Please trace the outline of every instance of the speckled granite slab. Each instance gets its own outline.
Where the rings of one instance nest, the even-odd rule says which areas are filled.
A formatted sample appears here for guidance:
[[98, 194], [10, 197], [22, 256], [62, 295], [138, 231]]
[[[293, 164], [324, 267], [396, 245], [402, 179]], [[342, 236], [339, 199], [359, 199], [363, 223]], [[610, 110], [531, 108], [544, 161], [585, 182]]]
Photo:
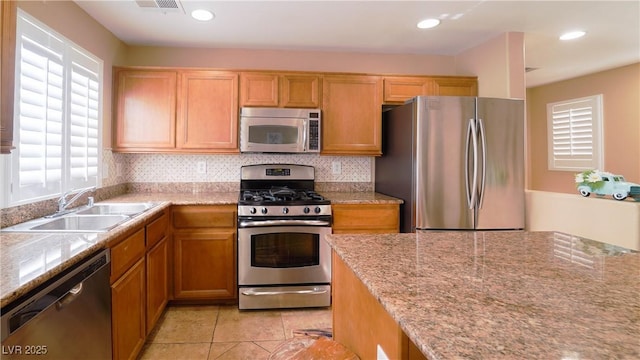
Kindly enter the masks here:
[[419, 232], [415, 234], [329, 235], [328, 241], [338, 254], [363, 282], [410, 338], [429, 359], [640, 359], [640, 253], [560, 233], [543, 232]]

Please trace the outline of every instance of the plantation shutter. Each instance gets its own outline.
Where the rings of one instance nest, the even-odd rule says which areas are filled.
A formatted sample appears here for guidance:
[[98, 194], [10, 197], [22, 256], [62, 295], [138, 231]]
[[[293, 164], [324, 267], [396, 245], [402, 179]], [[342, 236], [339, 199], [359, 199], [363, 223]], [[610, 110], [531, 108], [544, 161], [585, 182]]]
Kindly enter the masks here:
[[16, 92], [14, 136], [16, 149], [11, 155], [11, 188], [9, 204], [14, 205], [54, 197], [75, 189], [99, 185], [101, 121], [102, 61], [48, 28], [18, 8], [16, 56]]
[[97, 64], [72, 48], [71, 56], [72, 60], [70, 87], [70, 107], [69, 111], [70, 119], [69, 140], [70, 176], [69, 182], [72, 188], [93, 186], [97, 183], [98, 171], [99, 121], [99, 83], [98, 74], [95, 70]]
[[64, 80], [63, 63], [64, 43], [33, 24], [25, 22], [17, 25], [24, 27], [20, 32], [22, 36], [18, 39], [17, 86], [17, 102], [18, 124], [16, 138], [17, 147], [14, 156], [19, 156], [19, 161], [14, 163], [14, 173], [13, 192], [20, 195], [17, 200], [42, 197], [52, 193], [60, 193], [62, 186], [64, 111]]
[[567, 170], [571, 171], [589, 169], [598, 169], [602, 167], [602, 142], [601, 138], [602, 106], [602, 94], [589, 97], [554, 103], [547, 104], [548, 130], [549, 158], [548, 164], [550, 170]]

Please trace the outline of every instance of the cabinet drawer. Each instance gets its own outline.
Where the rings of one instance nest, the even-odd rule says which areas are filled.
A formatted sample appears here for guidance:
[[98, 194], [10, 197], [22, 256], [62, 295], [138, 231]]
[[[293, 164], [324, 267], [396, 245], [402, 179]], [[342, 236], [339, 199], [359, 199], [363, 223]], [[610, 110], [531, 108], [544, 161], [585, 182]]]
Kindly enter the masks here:
[[147, 238], [147, 247], [150, 248], [157, 244], [160, 240], [166, 236], [168, 224], [169, 219], [167, 211], [164, 211], [161, 216], [150, 223], [146, 226], [147, 232], [146, 236]]
[[333, 221], [333, 233], [397, 233], [399, 230], [399, 205], [395, 204], [335, 204], [332, 205]]
[[236, 228], [236, 219], [237, 205], [216, 205], [214, 206], [177, 206], [173, 207], [173, 228], [179, 228]]
[[142, 228], [118, 244], [111, 248], [111, 281], [112, 283], [117, 280], [120, 276], [126, 272], [128, 268], [141, 258], [145, 252], [145, 230]]

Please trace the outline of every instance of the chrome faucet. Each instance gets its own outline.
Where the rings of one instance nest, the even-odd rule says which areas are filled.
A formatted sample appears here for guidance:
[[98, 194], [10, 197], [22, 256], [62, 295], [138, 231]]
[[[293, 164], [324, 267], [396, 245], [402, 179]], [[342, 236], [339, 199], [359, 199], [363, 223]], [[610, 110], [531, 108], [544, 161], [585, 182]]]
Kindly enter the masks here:
[[[77, 190], [71, 190], [63, 194], [58, 200], [58, 210], [56, 214], [61, 214], [65, 212], [68, 206], [69, 206], [85, 193], [96, 190], [95, 186], [90, 187]], [[78, 191], [78, 193], [68, 201], [66, 199], [67, 196], [76, 191]], [[93, 198], [88, 201], [92, 202]]]

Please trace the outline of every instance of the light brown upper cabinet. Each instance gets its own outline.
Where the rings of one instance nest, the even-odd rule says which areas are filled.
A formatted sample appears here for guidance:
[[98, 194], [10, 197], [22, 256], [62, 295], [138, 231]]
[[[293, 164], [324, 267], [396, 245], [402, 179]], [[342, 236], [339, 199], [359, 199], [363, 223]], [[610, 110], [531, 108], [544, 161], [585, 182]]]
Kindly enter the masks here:
[[321, 91], [321, 75], [316, 74], [298, 73], [256, 72], [243, 72], [240, 76], [240, 106], [245, 107], [278, 107], [301, 108], [318, 108], [320, 105]]
[[477, 96], [477, 78], [473, 77], [441, 77], [419, 76], [388, 76], [384, 78], [384, 102], [387, 104], [401, 104], [413, 97], [422, 95], [433, 96], [441, 95], [446, 96]]
[[383, 82], [381, 76], [355, 75], [325, 75], [323, 79], [322, 154], [330, 155], [381, 155], [381, 111], [383, 87]]
[[434, 95], [447, 96], [478, 96], [478, 87], [477, 78], [473, 77], [433, 77]]
[[180, 87], [177, 100], [178, 111], [177, 122], [177, 148], [184, 150], [205, 150], [209, 152], [238, 152], [238, 96], [238, 73], [219, 71], [182, 71], [179, 80]]
[[0, 103], [0, 154], [9, 154], [13, 148], [13, 116], [14, 112], [15, 56], [16, 34], [17, 1], [2, 1], [0, 4], [0, 17], [1, 21], [0, 30], [1, 43], [0, 48], [0, 93], [2, 101]]
[[407, 100], [416, 96], [423, 95], [433, 95], [433, 79], [426, 77], [410, 77], [407, 76], [403, 77], [384, 77], [384, 103], [403, 103]]
[[114, 150], [137, 151], [159, 151], [175, 149], [177, 76], [177, 71], [132, 70], [116, 69], [114, 76], [117, 84], [113, 87], [116, 91], [116, 109]]
[[162, 70], [115, 68], [116, 107], [114, 151], [127, 152], [180, 152], [203, 153], [238, 153], [238, 74], [234, 72], [207, 70]]

